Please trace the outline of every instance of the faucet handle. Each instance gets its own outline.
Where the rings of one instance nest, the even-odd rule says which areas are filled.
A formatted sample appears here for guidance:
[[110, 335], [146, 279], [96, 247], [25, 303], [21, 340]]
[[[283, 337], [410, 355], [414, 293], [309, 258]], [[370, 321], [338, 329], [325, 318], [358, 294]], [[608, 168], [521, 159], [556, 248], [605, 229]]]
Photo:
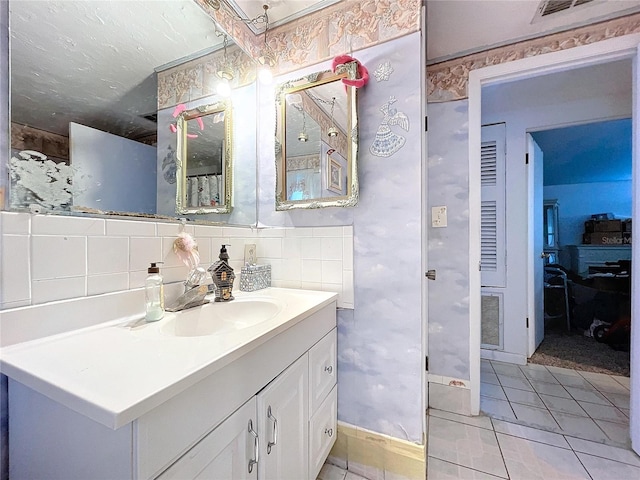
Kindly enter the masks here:
[[190, 288], [203, 284], [206, 278], [207, 274], [206, 270], [200, 266], [193, 269], [189, 274], [185, 283], [185, 287]]

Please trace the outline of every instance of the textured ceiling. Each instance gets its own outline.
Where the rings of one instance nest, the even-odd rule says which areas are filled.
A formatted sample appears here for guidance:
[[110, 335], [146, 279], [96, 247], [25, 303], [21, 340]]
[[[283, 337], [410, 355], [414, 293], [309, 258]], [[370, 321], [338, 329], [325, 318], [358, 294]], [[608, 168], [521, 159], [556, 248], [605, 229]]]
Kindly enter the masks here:
[[[155, 69], [220, 47], [221, 37], [217, 35], [215, 22], [192, 0], [50, 0], [46, 1], [10, 0], [12, 121], [62, 135], [68, 135], [68, 123], [72, 121], [130, 138], [137, 138], [155, 133], [156, 124], [142, 117], [157, 112], [157, 84]], [[274, 24], [286, 22], [336, 1], [277, 1], [270, 2], [269, 17]], [[263, 12], [262, 1], [241, 1], [228, 4], [237, 9], [240, 17], [251, 18]]]

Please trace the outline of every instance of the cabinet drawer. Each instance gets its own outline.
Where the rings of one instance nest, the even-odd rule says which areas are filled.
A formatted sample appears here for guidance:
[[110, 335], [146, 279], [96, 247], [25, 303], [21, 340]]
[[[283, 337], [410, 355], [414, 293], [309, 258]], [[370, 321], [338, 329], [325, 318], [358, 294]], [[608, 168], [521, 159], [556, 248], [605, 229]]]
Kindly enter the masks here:
[[309, 479], [316, 479], [337, 437], [337, 386], [334, 386], [332, 390], [310, 420], [309, 427]]
[[311, 348], [309, 352], [309, 369], [310, 367], [309, 385], [310, 411], [312, 415], [315, 412], [336, 383], [337, 375], [337, 363], [336, 359], [337, 345], [337, 334], [335, 328]]

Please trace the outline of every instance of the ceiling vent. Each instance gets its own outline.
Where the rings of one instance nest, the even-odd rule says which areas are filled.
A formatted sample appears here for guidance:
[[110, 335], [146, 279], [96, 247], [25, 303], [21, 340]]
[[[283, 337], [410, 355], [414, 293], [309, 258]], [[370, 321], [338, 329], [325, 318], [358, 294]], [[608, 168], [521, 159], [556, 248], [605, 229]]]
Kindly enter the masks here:
[[150, 114], [141, 115], [141, 117], [146, 119], [152, 122], [157, 123], [157, 113], [148, 113]]
[[577, 8], [593, 3], [599, 3], [603, 0], [543, 0], [538, 8], [532, 23], [536, 22], [551, 15], [562, 13], [567, 13], [576, 11]]

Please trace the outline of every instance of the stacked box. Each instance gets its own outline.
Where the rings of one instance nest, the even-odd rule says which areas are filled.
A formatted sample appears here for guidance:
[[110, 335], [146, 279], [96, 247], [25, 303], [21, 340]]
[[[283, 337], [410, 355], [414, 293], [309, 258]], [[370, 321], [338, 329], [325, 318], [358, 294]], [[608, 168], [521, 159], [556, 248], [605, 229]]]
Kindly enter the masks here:
[[585, 222], [585, 233], [602, 232], [622, 232], [622, 220], [618, 219], [608, 220], [589, 220]]
[[631, 219], [626, 220], [607, 218], [598, 218], [600, 215], [592, 215], [592, 219], [585, 221], [584, 227], [583, 244], [600, 245], [626, 245], [631, 244]]

